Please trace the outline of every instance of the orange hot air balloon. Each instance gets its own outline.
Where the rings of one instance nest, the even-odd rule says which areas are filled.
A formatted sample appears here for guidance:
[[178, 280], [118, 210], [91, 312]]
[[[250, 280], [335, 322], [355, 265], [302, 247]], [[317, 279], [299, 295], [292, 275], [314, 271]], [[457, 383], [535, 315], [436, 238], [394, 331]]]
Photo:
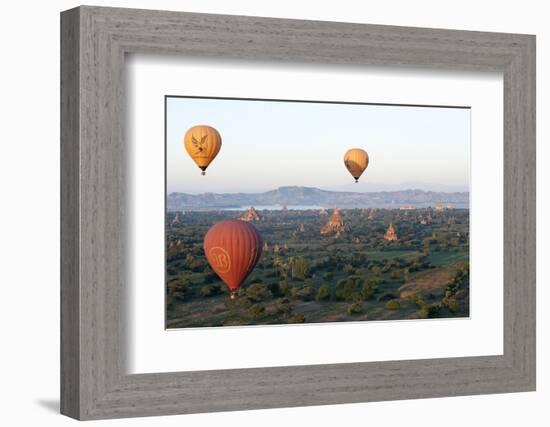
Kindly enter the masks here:
[[352, 148], [347, 151], [344, 156], [344, 163], [346, 167], [357, 183], [359, 178], [368, 166], [369, 162], [369, 158], [368, 154], [365, 150], [358, 148]]
[[205, 170], [207, 168], [217, 155], [221, 148], [222, 140], [218, 131], [212, 127], [204, 125], [197, 125], [189, 129], [184, 136], [184, 146], [187, 152], [192, 159], [202, 171], [202, 175], [205, 175]]
[[231, 219], [219, 222], [212, 226], [205, 235], [204, 242], [204, 249], [208, 262], [216, 274], [223, 280], [230, 290], [230, 296], [234, 300], [237, 290], [254, 268], [260, 258], [262, 251], [262, 238], [258, 230], [250, 223], [240, 220]]

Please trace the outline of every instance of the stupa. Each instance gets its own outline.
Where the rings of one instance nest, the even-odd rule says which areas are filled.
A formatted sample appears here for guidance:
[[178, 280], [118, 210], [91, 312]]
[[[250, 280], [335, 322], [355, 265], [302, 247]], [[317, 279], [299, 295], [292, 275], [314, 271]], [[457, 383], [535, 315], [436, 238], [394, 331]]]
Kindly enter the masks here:
[[345, 231], [345, 227], [338, 208], [335, 208], [330, 218], [326, 225], [321, 228], [320, 233], [322, 234], [337, 233], [337, 235]]
[[384, 236], [384, 239], [388, 241], [397, 241], [398, 239], [397, 233], [392, 223], [391, 222]]
[[239, 219], [246, 221], [260, 221], [261, 219], [260, 215], [258, 213], [255, 209], [256, 208], [252, 207], [244, 213]]
[[175, 216], [171, 222], [171, 226], [174, 226], [180, 223], [180, 220], [179, 211]]

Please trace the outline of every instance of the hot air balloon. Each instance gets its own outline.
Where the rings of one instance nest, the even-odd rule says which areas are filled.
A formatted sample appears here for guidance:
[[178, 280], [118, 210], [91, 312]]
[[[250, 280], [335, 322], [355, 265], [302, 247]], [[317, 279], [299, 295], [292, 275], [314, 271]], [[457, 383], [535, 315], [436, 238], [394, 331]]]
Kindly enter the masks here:
[[212, 226], [205, 235], [204, 242], [204, 250], [208, 261], [211, 267], [214, 271], [224, 282], [228, 287], [230, 291], [230, 298], [234, 299], [239, 288], [244, 281], [254, 268], [260, 258], [262, 251], [262, 238], [258, 230], [251, 223], [240, 220], [231, 219], [219, 222]]
[[365, 150], [358, 148], [352, 148], [347, 151], [344, 156], [344, 163], [346, 167], [357, 183], [359, 178], [367, 167], [369, 162], [369, 158], [368, 154]]
[[218, 131], [212, 127], [203, 125], [192, 126], [185, 134], [184, 139], [184, 146], [187, 152], [192, 159], [202, 171], [202, 175], [205, 175], [205, 170], [217, 155], [221, 148], [222, 140]]

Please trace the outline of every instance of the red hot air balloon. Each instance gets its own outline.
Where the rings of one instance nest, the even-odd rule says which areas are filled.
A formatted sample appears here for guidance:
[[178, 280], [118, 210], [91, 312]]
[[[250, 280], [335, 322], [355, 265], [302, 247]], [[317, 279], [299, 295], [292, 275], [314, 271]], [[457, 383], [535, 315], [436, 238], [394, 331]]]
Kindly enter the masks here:
[[258, 230], [250, 223], [240, 220], [229, 219], [219, 222], [212, 226], [205, 235], [204, 242], [204, 249], [208, 262], [216, 274], [223, 280], [230, 290], [232, 299], [234, 299], [237, 291], [241, 285], [254, 268], [260, 258], [262, 251], [262, 238]]

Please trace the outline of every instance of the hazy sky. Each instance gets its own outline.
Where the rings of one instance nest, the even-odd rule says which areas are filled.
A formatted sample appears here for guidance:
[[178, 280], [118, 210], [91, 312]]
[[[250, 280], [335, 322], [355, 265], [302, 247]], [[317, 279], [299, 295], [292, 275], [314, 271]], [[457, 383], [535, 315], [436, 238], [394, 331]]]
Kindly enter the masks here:
[[[195, 193], [212, 192], [252, 192], [265, 191], [288, 185], [309, 186], [332, 190], [349, 190], [361, 192], [418, 188], [437, 191], [468, 191], [470, 175], [470, 109], [313, 103], [181, 98], [169, 97], [167, 101], [167, 191]], [[198, 124], [205, 124], [216, 128], [222, 136], [222, 148], [204, 176], [187, 154], [183, 145], [183, 137], [188, 128]], [[364, 148], [370, 156], [370, 164], [356, 185], [345, 167], [342, 159], [348, 148]]]

